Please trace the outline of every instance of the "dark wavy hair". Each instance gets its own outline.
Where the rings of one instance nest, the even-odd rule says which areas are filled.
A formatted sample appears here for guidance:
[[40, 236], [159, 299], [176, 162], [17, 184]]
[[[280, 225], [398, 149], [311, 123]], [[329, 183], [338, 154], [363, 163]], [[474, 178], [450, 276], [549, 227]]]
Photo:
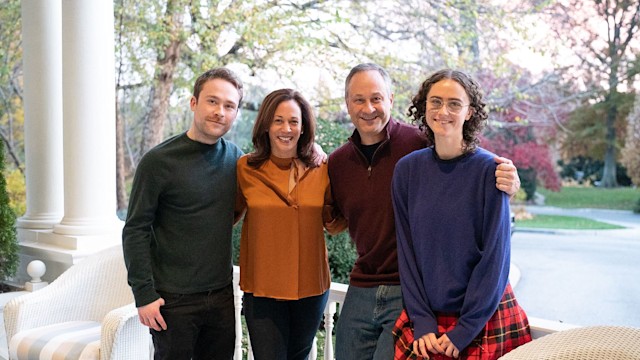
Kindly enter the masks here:
[[243, 98], [243, 84], [239, 77], [235, 73], [228, 69], [223, 67], [217, 67], [209, 70], [200, 75], [194, 83], [193, 96], [198, 100], [202, 88], [207, 81], [215, 79], [221, 79], [226, 81], [230, 83], [237, 89], [239, 96], [239, 100], [238, 107], [240, 107], [240, 104]]
[[307, 167], [316, 167], [314, 162], [315, 156], [313, 145], [315, 136], [316, 122], [311, 106], [301, 93], [292, 89], [280, 89], [272, 92], [265, 97], [259, 109], [258, 114], [253, 129], [252, 139], [254, 150], [248, 157], [248, 164], [255, 168], [260, 167], [264, 162], [270, 158], [271, 152], [271, 146], [268, 131], [274, 119], [276, 108], [283, 102], [291, 100], [295, 101], [301, 109], [301, 123], [303, 131], [300, 135], [297, 145], [297, 156]]
[[448, 69], [444, 69], [436, 72], [430, 76], [422, 83], [418, 92], [413, 98], [407, 114], [417, 123], [431, 144], [434, 144], [434, 134], [427, 124], [426, 119], [426, 106], [428, 94], [434, 84], [445, 79], [450, 79], [460, 84], [464, 89], [470, 101], [470, 107], [473, 113], [470, 119], [463, 124], [463, 152], [466, 153], [474, 150], [479, 142], [478, 135], [485, 124], [488, 117], [488, 114], [485, 109], [486, 104], [483, 100], [483, 95], [479, 85], [475, 80], [468, 75], [460, 71]]

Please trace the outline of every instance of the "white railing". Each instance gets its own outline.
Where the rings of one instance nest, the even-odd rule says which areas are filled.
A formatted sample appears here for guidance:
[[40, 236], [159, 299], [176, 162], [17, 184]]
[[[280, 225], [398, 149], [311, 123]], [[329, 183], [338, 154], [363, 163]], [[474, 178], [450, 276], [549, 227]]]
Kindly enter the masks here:
[[[323, 360], [334, 360], [334, 347], [332, 335], [334, 324], [334, 316], [336, 312], [336, 305], [343, 302], [349, 285], [332, 282], [328, 301], [324, 311], [324, 326], [325, 332], [324, 355]], [[234, 290], [236, 317], [236, 339], [234, 360], [243, 360], [242, 342], [244, 337], [241, 320], [242, 296], [242, 292], [239, 287], [239, 267], [234, 266]], [[533, 339], [539, 338], [548, 334], [577, 327], [576, 325], [566, 324], [560, 322], [542, 319], [533, 317], [529, 317], [530, 326]], [[315, 341], [309, 357], [310, 360], [317, 360], [317, 345]], [[250, 341], [247, 341], [248, 345], [248, 351], [247, 360], [253, 360]]]

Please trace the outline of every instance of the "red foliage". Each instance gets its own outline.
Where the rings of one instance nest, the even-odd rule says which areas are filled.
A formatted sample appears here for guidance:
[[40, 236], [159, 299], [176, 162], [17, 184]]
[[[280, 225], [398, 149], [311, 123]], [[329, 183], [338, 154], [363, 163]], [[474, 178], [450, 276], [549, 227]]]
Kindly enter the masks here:
[[535, 169], [538, 181], [546, 188], [552, 190], [560, 190], [561, 181], [554, 167], [549, 144], [556, 136], [556, 120], [566, 118], [568, 107], [551, 108], [546, 105], [557, 101], [560, 91], [552, 82], [533, 84], [533, 80], [525, 73], [519, 75], [516, 79], [496, 78], [493, 73], [486, 72], [477, 76], [483, 87], [489, 113], [489, 124], [481, 138], [481, 143], [483, 147], [499, 155], [511, 159], [518, 169]]
[[544, 187], [551, 190], [559, 191], [561, 184], [560, 179], [552, 164], [548, 146], [543, 144], [539, 144], [534, 141], [528, 141], [517, 143], [511, 140], [501, 138], [500, 134], [497, 134], [489, 140], [482, 136], [482, 146], [487, 149], [497, 154], [508, 158], [512, 160], [517, 168], [522, 169], [535, 169], [537, 174], [538, 180], [542, 182]]

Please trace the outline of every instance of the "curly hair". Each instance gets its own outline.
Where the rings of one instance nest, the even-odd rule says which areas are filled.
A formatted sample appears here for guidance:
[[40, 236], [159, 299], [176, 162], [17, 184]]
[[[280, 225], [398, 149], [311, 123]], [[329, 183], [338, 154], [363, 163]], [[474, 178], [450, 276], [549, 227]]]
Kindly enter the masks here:
[[449, 79], [455, 81], [463, 87], [470, 101], [470, 108], [473, 109], [471, 118], [463, 124], [463, 152], [466, 153], [474, 150], [479, 142], [478, 135], [485, 124], [488, 117], [488, 114], [485, 109], [486, 104], [483, 100], [483, 95], [478, 83], [468, 75], [460, 71], [448, 69], [443, 69], [434, 73], [430, 76], [422, 83], [418, 92], [413, 98], [407, 113], [424, 133], [430, 143], [434, 144], [434, 134], [427, 124], [426, 117], [426, 111], [427, 97], [433, 85], [442, 80]]
[[249, 156], [247, 161], [250, 166], [257, 168], [270, 158], [271, 154], [271, 146], [268, 132], [273, 120], [277, 107], [283, 102], [292, 100], [296, 102], [300, 108], [301, 112], [301, 125], [304, 130], [300, 135], [297, 145], [297, 156], [307, 167], [315, 167], [315, 153], [313, 148], [315, 135], [316, 121], [312, 108], [308, 101], [304, 98], [300, 92], [292, 89], [279, 89], [268, 94], [264, 99], [259, 109], [253, 129], [252, 138], [254, 150]]

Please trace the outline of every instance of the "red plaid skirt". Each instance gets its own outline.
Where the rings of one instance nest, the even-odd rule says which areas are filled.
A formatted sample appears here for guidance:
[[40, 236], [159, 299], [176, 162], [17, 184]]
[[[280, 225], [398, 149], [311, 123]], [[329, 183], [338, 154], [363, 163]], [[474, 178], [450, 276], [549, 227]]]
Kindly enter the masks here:
[[[527, 317], [515, 298], [511, 287], [508, 283], [497, 310], [485, 326], [468, 347], [460, 351], [459, 359], [488, 360], [496, 359], [519, 346], [531, 341], [530, 331]], [[393, 333], [395, 344], [395, 353], [394, 360], [415, 359], [424, 359], [413, 352], [414, 331], [413, 324], [409, 318], [407, 313], [404, 309], [394, 326]], [[443, 334], [453, 329], [457, 322], [457, 316], [449, 314], [436, 314], [439, 334]], [[430, 359], [443, 360], [451, 358], [441, 354], [431, 354]]]

